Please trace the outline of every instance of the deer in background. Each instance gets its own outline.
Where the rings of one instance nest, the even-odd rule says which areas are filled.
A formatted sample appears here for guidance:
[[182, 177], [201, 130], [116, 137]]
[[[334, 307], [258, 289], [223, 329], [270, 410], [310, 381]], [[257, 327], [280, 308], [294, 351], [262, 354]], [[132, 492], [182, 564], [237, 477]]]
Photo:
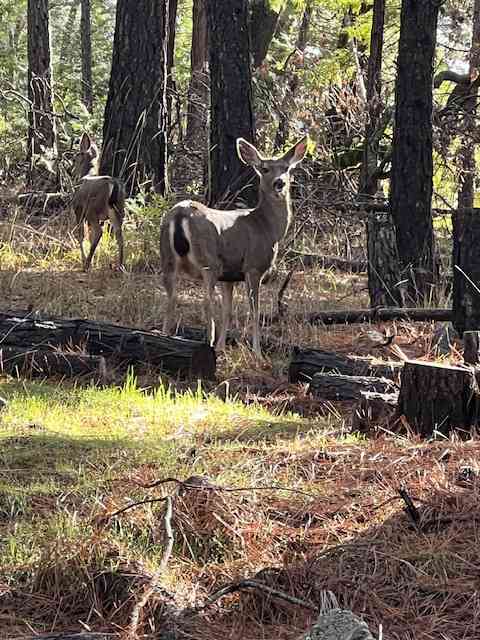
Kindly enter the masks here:
[[224, 349], [232, 314], [233, 288], [237, 282], [245, 281], [253, 323], [253, 348], [256, 355], [261, 355], [259, 328], [259, 286], [264, 275], [273, 266], [278, 250], [278, 245], [288, 230], [292, 216], [290, 192], [290, 172], [305, 156], [307, 145], [306, 136], [279, 158], [264, 158], [254, 146], [242, 138], [237, 139], [237, 152], [241, 161], [255, 170], [259, 177], [259, 201], [255, 209], [217, 210], [194, 201], [184, 201], [177, 204], [166, 217], [161, 229], [161, 248], [163, 279], [168, 301], [163, 328], [164, 333], [170, 334], [173, 328], [178, 275], [182, 274], [192, 279], [202, 281], [205, 289], [205, 307], [207, 319], [207, 338], [212, 347], [215, 343], [214, 299], [216, 282], [220, 282], [222, 289], [222, 327], [216, 347], [219, 351]]
[[[123, 183], [119, 180], [108, 175], [98, 176], [99, 155], [98, 148], [87, 133], [83, 133], [74, 162], [74, 175], [76, 180], [80, 182], [73, 195], [72, 206], [76, 220], [75, 234], [79, 243], [84, 271], [88, 271], [94, 254], [102, 235], [103, 225], [107, 218], [112, 225], [118, 246], [118, 268], [123, 269], [124, 251], [122, 228], [125, 204], [125, 189]], [[85, 256], [83, 245], [85, 233], [87, 227], [90, 243], [89, 256]]]

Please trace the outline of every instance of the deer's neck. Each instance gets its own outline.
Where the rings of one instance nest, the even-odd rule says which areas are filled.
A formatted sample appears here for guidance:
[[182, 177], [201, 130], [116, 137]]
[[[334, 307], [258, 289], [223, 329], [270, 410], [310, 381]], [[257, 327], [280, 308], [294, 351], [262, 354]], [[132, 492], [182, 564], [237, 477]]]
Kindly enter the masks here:
[[276, 242], [280, 241], [286, 234], [290, 225], [292, 217], [292, 210], [290, 194], [289, 192], [285, 198], [280, 198], [274, 195], [267, 194], [260, 191], [258, 204], [256, 210], [266, 218], [271, 228]]

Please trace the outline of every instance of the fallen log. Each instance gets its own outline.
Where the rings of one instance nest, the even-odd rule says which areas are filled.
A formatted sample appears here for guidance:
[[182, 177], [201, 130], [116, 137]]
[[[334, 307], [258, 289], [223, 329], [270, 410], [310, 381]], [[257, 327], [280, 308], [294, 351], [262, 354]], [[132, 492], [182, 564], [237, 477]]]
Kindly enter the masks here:
[[306, 314], [297, 314], [296, 319], [313, 325], [320, 324], [330, 325], [335, 324], [349, 324], [369, 322], [398, 320], [423, 321], [435, 320], [438, 321], [447, 321], [452, 319], [452, 310], [447, 308], [436, 309], [424, 308], [385, 308], [379, 308], [339, 311], [325, 311]]
[[24, 375], [31, 377], [46, 377], [56, 375], [69, 377], [86, 376], [95, 376], [99, 378], [104, 378], [106, 373], [105, 358], [101, 356], [45, 349], [11, 347], [0, 344], [0, 373], [18, 376]]
[[320, 399], [325, 400], [337, 401], [342, 400], [360, 400], [362, 392], [388, 393], [395, 392], [396, 386], [394, 382], [385, 378], [376, 377], [340, 375], [329, 373], [318, 373], [313, 376], [308, 389], [311, 394]]
[[294, 250], [290, 250], [286, 253], [285, 258], [290, 261], [298, 261], [305, 267], [310, 267], [317, 266], [323, 269], [328, 269], [333, 268], [343, 272], [358, 273], [364, 273], [367, 271], [368, 265], [367, 261], [359, 260], [349, 260], [337, 256], [323, 255], [302, 252]]
[[409, 425], [418, 433], [424, 436], [431, 436], [435, 430], [447, 436], [452, 429], [458, 428], [469, 429], [478, 423], [479, 396], [474, 368], [441, 365], [429, 362], [406, 361], [403, 369], [398, 405], [398, 414], [405, 417]]
[[358, 431], [367, 432], [374, 428], [388, 423], [394, 418], [398, 400], [398, 392], [389, 393], [385, 394], [381, 393], [361, 391], [359, 400], [353, 411], [352, 422], [352, 428]]
[[16, 312], [0, 312], [0, 344], [4, 347], [43, 349], [50, 347], [66, 347], [70, 350], [79, 348], [88, 355], [112, 358], [122, 366], [145, 364], [157, 367], [169, 373], [213, 379], [215, 375], [216, 359], [214, 350], [205, 343], [179, 338], [168, 337], [159, 333], [134, 329], [113, 324], [80, 319], [69, 319], [40, 315], [30, 312], [18, 311]]
[[392, 379], [397, 379], [403, 366], [402, 362], [395, 362], [375, 363], [369, 358], [342, 356], [330, 351], [315, 349], [303, 349], [294, 347], [288, 371], [289, 382], [294, 383], [310, 381], [316, 373], [336, 373], [349, 376], [374, 376]]

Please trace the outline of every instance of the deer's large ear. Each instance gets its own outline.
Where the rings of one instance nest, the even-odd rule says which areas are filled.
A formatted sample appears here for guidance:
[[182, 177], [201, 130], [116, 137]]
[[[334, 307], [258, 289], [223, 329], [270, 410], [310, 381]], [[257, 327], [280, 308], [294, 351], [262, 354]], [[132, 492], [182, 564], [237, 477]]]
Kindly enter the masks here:
[[84, 153], [88, 152], [92, 144], [91, 139], [88, 133], [84, 132], [80, 140], [80, 144], [79, 147], [81, 152]]
[[308, 140], [308, 136], [305, 136], [287, 151], [283, 157], [283, 159], [289, 163], [292, 168], [298, 164], [304, 159], [307, 149]]
[[262, 158], [257, 150], [253, 145], [242, 138], [238, 138], [236, 142], [237, 150], [238, 155], [241, 161], [245, 164], [253, 167], [257, 166], [262, 163]]

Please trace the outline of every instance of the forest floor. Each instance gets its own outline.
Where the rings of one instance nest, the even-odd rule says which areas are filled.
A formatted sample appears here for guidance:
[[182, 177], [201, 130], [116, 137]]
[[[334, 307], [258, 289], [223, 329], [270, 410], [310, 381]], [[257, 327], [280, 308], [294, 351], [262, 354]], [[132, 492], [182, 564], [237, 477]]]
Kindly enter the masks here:
[[[324, 589], [333, 592], [341, 604], [363, 616], [377, 635], [382, 624], [383, 639], [480, 639], [478, 537], [480, 440], [475, 436], [463, 442], [456, 438], [423, 441], [406, 431], [383, 430], [369, 436], [351, 432], [351, 405], [311, 400], [302, 385], [287, 384], [287, 350], [258, 360], [242, 345], [230, 348], [219, 360], [218, 381], [229, 381], [230, 396], [220, 399], [212, 387], [196, 385], [176, 394], [165, 377], [131, 374], [106, 389], [78, 382], [0, 379], [0, 393], [9, 403], [0, 418], [0, 639], [66, 630], [104, 630], [114, 633], [134, 632], [152, 638], [176, 612], [199, 605], [222, 585], [257, 576], [262, 582], [305, 601], [319, 604]], [[127, 273], [114, 272], [115, 246], [110, 236], [103, 240], [91, 273], [80, 273], [78, 252], [63, 219], [39, 225], [15, 217], [0, 222], [0, 286], [3, 309], [32, 309], [67, 317], [81, 316], [145, 328], [160, 327], [165, 300], [158, 272], [157, 240], [150, 228], [127, 236]], [[365, 276], [313, 269], [296, 271], [283, 299], [289, 304], [285, 321], [265, 329], [263, 335], [287, 344], [308, 345], [361, 356], [372, 352], [361, 340], [362, 326], [315, 327], [288, 319], [292, 312], [368, 306]], [[223, 597], [203, 611], [180, 613], [176, 624], [186, 638], [297, 639], [316, 615], [309, 609], [280, 601], [261, 592], [249, 590]], [[432, 323], [397, 323], [398, 344], [408, 357], [431, 357]], [[183, 324], [203, 326], [198, 287], [183, 287], [178, 305]], [[262, 287], [263, 311], [275, 313], [281, 277]], [[403, 485], [417, 505], [421, 520], [414, 526], [397, 492]], [[243, 291], [236, 297], [236, 327], [242, 331], [247, 314]], [[180, 484], [191, 476], [206, 476], [216, 488], [198, 489]], [[165, 499], [172, 496], [173, 550], [167, 558], [169, 517]], [[143, 608], [139, 607], [153, 576], [157, 581]]]

